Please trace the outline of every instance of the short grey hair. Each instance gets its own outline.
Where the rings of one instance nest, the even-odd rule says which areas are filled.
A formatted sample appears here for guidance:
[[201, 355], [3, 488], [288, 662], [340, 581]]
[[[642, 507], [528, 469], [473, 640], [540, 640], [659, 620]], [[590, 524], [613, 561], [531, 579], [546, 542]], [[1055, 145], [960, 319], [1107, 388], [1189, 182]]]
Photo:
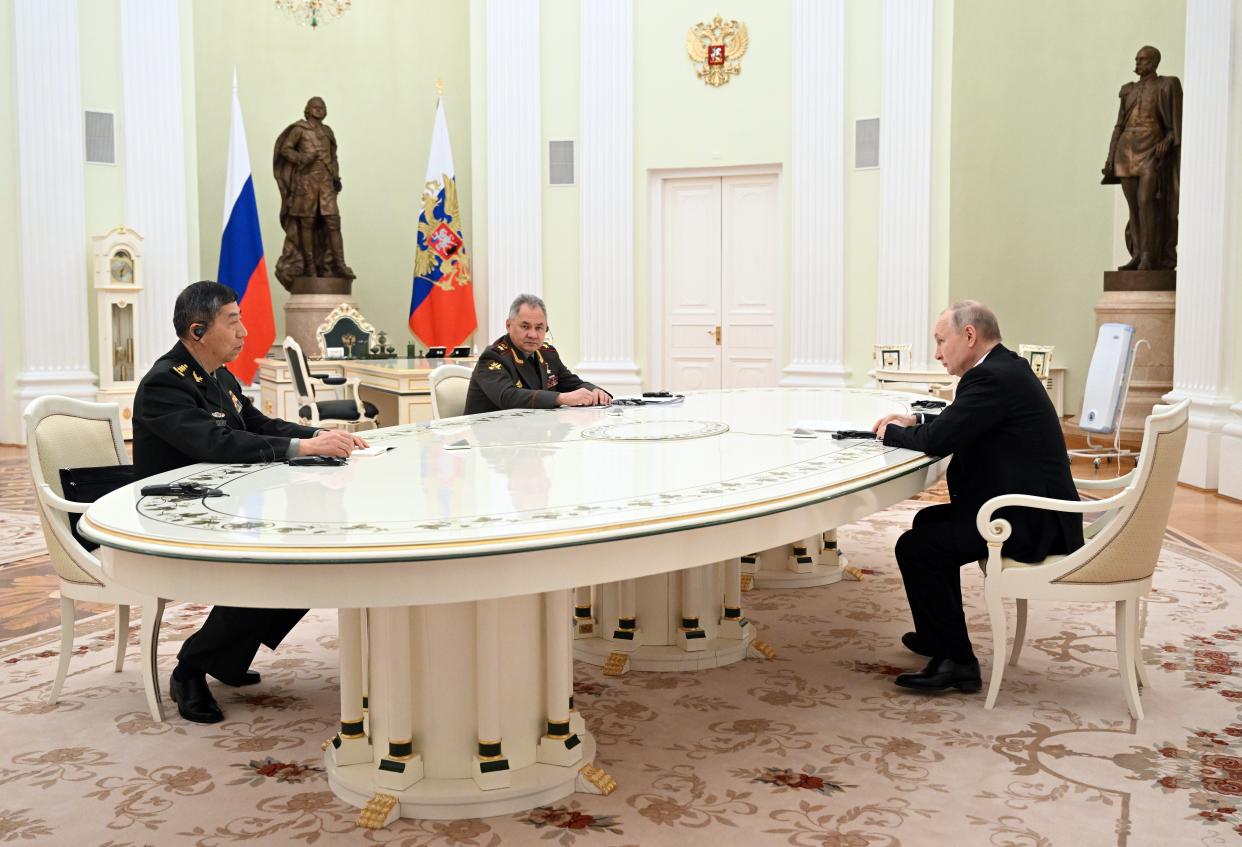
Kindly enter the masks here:
[[546, 320], [548, 312], [544, 301], [539, 297], [532, 294], [524, 293], [518, 295], [511, 304], [508, 315], [509, 319], [515, 319], [522, 306], [528, 306], [542, 311]]
[[967, 325], [974, 326], [981, 341], [1002, 341], [998, 320], [994, 312], [983, 303], [973, 300], [963, 300], [953, 304], [945, 310], [950, 314], [952, 323], [956, 332], [961, 333]]

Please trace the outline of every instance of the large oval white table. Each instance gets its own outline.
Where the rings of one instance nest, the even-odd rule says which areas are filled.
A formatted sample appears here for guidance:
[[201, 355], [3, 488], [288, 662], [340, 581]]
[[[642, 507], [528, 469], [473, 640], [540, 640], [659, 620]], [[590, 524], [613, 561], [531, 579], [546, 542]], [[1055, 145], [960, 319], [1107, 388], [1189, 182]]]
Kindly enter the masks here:
[[[555, 801], [577, 789], [608, 792], [613, 783], [591, 763], [595, 745], [572, 704], [572, 590], [723, 562], [851, 522], [922, 490], [940, 474], [936, 458], [874, 442], [792, 437], [791, 426], [802, 419], [850, 421], [861, 427], [890, 412], [906, 410], [912, 395], [848, 389], [753, 389], [692, 394], [678, 405], [544, 411], [516, 410], [378, 430], [367, 439], [392, 450], [338, 467], [292, 467], [286, 464], [194, 465], [146, 481], [192, 480], [222, 489], [224, 496], [194, 500], [139, 496], [141, 483], [117, 490], [91, 506], [80, 527], [101, 545], [102, 567], [111, 578], [152, 598], [144, 608], [142, 637], [147, 644], [158, 637], [158, 613], [167, 599], [236, 606], [340, 609], [341, 730], [324, 744], [331, 787], [374, 825], [394, 817], [461, 818], [507, 813]], [[735, 585], [698, 588], [724, 619], [738, 616]], [[145, 680], [152, 715], [161, 720], [160, 686], [151, 672]]]

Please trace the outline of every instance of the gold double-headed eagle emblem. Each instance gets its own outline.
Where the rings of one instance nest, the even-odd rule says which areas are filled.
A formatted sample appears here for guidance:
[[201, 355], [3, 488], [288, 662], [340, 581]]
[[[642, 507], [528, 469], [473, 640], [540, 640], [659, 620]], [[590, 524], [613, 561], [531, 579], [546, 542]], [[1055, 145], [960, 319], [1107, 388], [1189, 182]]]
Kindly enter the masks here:
[[[471, 276], [462, 241], [453, 228], [461, 226], [459, 214], [459, 203], [455, 179], [443, 173], [440, 183], [428, 182], [425, 187], [422, 199], [423, 213], [418, 229], [423, 238], [423, 246], [418, 249], [414, 270], [415, 276], [422, 277], [430, 273], [437, 258], [441, 260], [441, 276], [434, 284], [447, 291], [471, 284]], [[443, 217], [436, 214], [440, 184], [444, 189]]]
[[747, 50], [749, 37], [746, 25], [736, 20], [725, 21], [717, 15], [710, 24], [700, 22], [688, 30], [686, 46], [691, 61], [697, 65], [697, 76], [707, 84], [718, 87], [728, 82], [732, 76], [741, 73], [739, 61]]

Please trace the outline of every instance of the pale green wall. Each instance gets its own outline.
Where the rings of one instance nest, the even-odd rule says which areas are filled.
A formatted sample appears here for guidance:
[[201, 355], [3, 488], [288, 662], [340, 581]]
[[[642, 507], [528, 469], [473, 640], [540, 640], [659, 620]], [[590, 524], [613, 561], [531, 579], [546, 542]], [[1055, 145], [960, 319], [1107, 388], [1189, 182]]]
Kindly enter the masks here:
[[386, 330], [402, 352], [410, 335], [407, 324], [417, 220], [434, 116], [436, 78], [445, 79], [445, 101], [468, 251], [473, 249], [470, 165], [470, 9], [467, 3], [418, 2], [362, 2], [317, 30], [300, 27], [271, 4], [243, 0], [217, 0], [192, 5], [196, 92], [201, 272], [210, 277], [217, 273], [228, 137], [232, 70], [236, 67], [279, 337], [283, 330], [283, 305], [288, 296], [273, 275], [284, 237], [279, 225], [279, 194], [270, 168], [275, 139], [286, 126], [300, 118], [308, 97], [323, 96], [337, 140], [344, 189], [340, 201], [346, 259], [358, 276], [353, 291], [361, 312], [378, 328]]
[[[542, 118], [542, 178], [543, 280], [545, 300], [549, 305], [551, 334], [560, 354], [570, 363], [580, 359], [579, 187], [548, 185], [548, 140], [579, 139], [580, 87], [579, 83], [580, 65], [579, 0], [543, 0], [540, 7], [541, 41], [540, 81]], [[577, 152], [576, 170], [581, 171], [581, 145], [574, 145]]]
[[[636, 294], [637, 359], [645, 381], [649, 375], [648, 344], [650, 318], [648, 181], [650, 169], [709, 168], [772, 163], [781, 165], [783, 221], [790, 221], [790, 50], [791, 4], [753, 0], [737, 0], [727, 8], [727, 17], [747, 23], [751, 45], [741, 61], [743, 71], [721, 87], [710, 87], [696, 76], [685, 49], [686, 32], [696, 22], [711, 19], [714, 10], [696, 3], [640, 0], [635, 5], [634, 40], [636, 52], [634, 102], [635, 139], [634, 224]], [[789, 243], [787, 226], [781, 284], [786, 289], [789, 275]]]
[[126, 222], [125, 182], [126, 178], [125, 131], [120, 55], [119, 0], [83, 0], [79, 5], [81, 80], [81, 98], [83, 109], [114, 112], [115, 118], [116, 165], [85, 163], [85, 218], [88, 241], [83, 246], [83, 261], [87, 268], [86, 287], [83, 294], [87, 304], [91, 340], [90, 349], [90, 368], [98, 374], [97, 311], [91, 269], [91, 237], [104, 234]]
[[861, 384], [866, 378], [875, 337], [879, 243], [878, 232], [880, 192], [880, 169], [854, 170], [854, 122], [860, 118], [879, 117], [881, 107], [881, 77], [879, 60], [881, 49], [881, 4], [872, 0], [848, 0], [846, 7], [846, 56], [845, 237], [845, 356], [853, 384]]
[[[13, 443], [20, 439], [20, 432], [11, 430], [10, 423], [15, 417], [12, 408], [15, 404], [16, 378], [21, 366], [22, 352], [22, 301], [19, 280], [19, 222], [17, 189], [17, 137], [15, 120], [5, 120], [0, 125], [0, 186], [7, 187], [0, 190], [0, 288], [6, 308], [0, 310], [0, 389], [0, 443]], [[4, 4], [0, 11], [0, 115], [16, 116], [14, 60], [13, 11], [11, 4]]]
[[1185, 18], [1184, 0], [1048, 0], [1039, 4], [1014, 0], [957, 0], [954, 33], [950, 293], [952, 299], [975, 298], [989, 303], [998, 313], [1006, 343], [1055, 344], [1054, 364], [1067, 367], [1066, 412], [1077, 412], [1095, 339], [1094, 307], [1102, 292], [1102, 272], [1112, 266], [1114, 188], [1099, 185], [1122, 84], [1133, 79], [1133, 56], [1144, 43], [1162, 50], [1161, 74], [1182, 76]]

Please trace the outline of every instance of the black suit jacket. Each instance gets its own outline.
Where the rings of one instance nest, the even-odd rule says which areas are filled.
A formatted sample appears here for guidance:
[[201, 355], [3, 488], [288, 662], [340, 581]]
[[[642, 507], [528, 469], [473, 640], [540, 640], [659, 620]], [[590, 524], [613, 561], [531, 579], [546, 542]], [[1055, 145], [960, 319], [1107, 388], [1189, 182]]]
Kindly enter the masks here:
[[[955, 523], [982, 543], [974, 524], [980, 507], [993, 496], [1014, 493], [1068, 500], [1079, 500], [1073, 484], [1062, 430], [1049, 396], [1025, 359], [998, 344], [983, 361], [961, 376], [953, 403], [926, 424], [907, 428], [889, 425], [883, 442], [937, 456], [952, 455], [947, 478]], [[1011, 507], [994, 514], [1011, 522], [1013, 533], [1002, 549], [1005, 555], [1021, 561], [1038, 562], [1050, 554], [1072, 552], [1084, 544], [1081, 514]]]
[[471, 414], [517, 408], [553, 409], [557, 407], [557, 394], [573, 391], [581, 388], [596, 389], [594, 385], [584, 381], [566, 367], [553, 346], [545, 342], [530, 362], [505, 334], [484, 350], [477, 361], [468, 390], [464, 414]]
[[208, 375], [182, 343], [178, 343], [158, 360], [140, 382], [134, 402], [133, 435], [133, 454], [136, 478], [141, 478], [199, 462], [238, 463], [281, 460], [285, 458], [291, 438], [310, 438], [317, 430], [263, 415], [243, 392], [236, 378], [224, 366]]

